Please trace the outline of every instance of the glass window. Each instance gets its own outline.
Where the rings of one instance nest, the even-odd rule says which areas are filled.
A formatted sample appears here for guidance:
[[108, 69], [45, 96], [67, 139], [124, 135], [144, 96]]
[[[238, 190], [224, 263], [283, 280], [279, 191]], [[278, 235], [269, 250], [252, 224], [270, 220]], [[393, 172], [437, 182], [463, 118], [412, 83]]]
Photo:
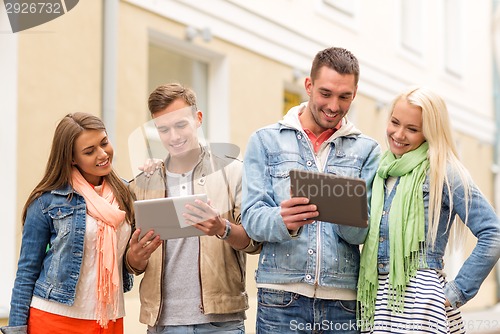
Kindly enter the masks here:
[[177, 82], [191, 88], [196, 92], [198, 108], [203, 111], [203, 129], [205, 136], [209, 136], [207, 127], [209, 114], [208, 105], [208, 75], [209, 67], [207, 63], [190, 57], [185, 54], [178, 53], [170, 49], [151, 43], [149, 47], [148, 84], [148, 95], [159, 85], [172, 82]]
[[283, 115], [284, 115], [293, 107], [299, 105], [302, 101], [302, 97], [300, 93], [291, 91], [289, 90], [285, 90], [284, 93], [284, 106]]
[[421, 58], [423, 47], [423, 37], [422, 39], [423, 31], [423, 6], [421, 0], [400, 0], [401, 8], [401, 23], [400, 21], [401, 29], [401, 47], [406, 51]]
[[314, 5], [318, 15], [322, 16], [346, 27], [353, 30], [359, 30], [359, 24], [360, 0], [315, 0]]

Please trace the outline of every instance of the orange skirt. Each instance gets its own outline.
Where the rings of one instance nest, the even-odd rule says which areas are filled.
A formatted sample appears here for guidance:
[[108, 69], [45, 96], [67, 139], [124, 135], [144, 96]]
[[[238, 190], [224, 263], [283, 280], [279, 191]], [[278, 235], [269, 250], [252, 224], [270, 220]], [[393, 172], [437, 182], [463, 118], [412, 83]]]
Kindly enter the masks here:
[[111, 334], [123, 334], [123, 318], [118, 319], [115, 321], [109, 321], [107, 328], [102, 328], [96, 320], [87, 320], [67, 317], [54, 314], [39, 310], [31, 307], [28, 319], [28, 334]]

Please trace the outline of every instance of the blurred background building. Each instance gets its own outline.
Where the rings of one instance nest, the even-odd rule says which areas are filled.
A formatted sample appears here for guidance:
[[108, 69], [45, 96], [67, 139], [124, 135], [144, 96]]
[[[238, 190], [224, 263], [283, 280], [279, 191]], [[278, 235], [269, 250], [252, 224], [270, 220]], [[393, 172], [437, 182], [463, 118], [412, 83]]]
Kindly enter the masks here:
[[[2, 260], [0, 295], [0, 323], [7, 322], [9, 303], [21, 238], [21, 210], [27, 197], [42, 176], [56, 123], [67, 113], [81, 111], [93, 113], [104, 119], [116, 151], [114, 165], [119, 174], [128, 180], [133, 177], [128, 150], [128, 135], [148, 119], [147, 96], [158, 84], [177, 81], [195, 89], [204, 113], [204, 133], [211, 142], [232, 142], [240, 147], [243, 156], [248, 136], [259, 127], [278, 121], [288, 108], [306, 99], [303, 85], [316, 51], [331, 46], [345, 47], [354, 53], [360, 61], [361, 71], [358, 94], [348, 116], [365, 133], [376, 138], [385, 149], [384, 135], [388, 103], [400, 91], [410, 85], [421, 84], [435, 89], [447, 101], [461, 157], [477, 184], [499, 211], [500, 188], [497, 182], [500, 108], [497, 51], [497, 0], [252, 0], [84, 0], [64, 16], [37, 27], [13, 34], [4, 8], [0, 8], [0, 149], [3, 190], [0, 200]], [[488, 331], [495, 324], [500, 331], [498, 268], [487, 279], [476, 297], [462, 308], [470, 332]], [[138, 322], [139, 302], [137, 289], [141, 278], [137, 278], [135, 290], [127, 295], [126, 334], [145, 333], [145, 327]], [[258, 257], [250, 255], [247, 278], [250, 302], [246, 332], [254, 333], [256, 292], [253, 274]], [[475, 243], [475, 239], [469, 235], [465, 249], [447, 255], [445, 268], [451, 280]]]

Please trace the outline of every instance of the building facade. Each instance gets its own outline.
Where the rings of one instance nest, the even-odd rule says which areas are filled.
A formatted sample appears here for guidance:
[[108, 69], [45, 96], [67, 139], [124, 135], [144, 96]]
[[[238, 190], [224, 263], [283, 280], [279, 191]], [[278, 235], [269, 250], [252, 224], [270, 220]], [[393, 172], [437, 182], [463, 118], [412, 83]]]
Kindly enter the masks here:
[[[378, 140], [385, 148], [384, 135], [388, 103], [396, 94], [409, 85], [420, 84], [432, 87], [444, 97], [449, 107], [460, 153], [466, 166], [481, 189], [492, 202], [496, 201], [495, 176], [496, 125], [495, 120], [492, 30], [494, 2], [455, 0], [205, 0], [85, 0], [61, 17], [39, 26], [15, 34], [11, 32], [7, 16], [0, 7], [0, 106], [3, 116], [0, 125], [0, 151], [4, 159], [1, 169], [7, 192], [0, 204], [5, 229], [0, 241], [6, 247], [0, 292], [0, 317], [6, 317], [20, 243], [21, 227], [20, 214], [26, 198], [43, 173], [56, 123], [67, 113], [79, 111], [91, 112], [103, 118], [116, 151], [115, 168], [126, 180], [134, 177], [133, 156], [128, 149], [128, 136], [139, 126], [148, 120], [147, 99], [150, 91], [159, 84], [174, 81], [182, 82], [196, 90], [204, 116], [204, 133], [210, 141], [235, 143], [244, 155], [246, 140], [254, 130], [280, 119], [288, 107], [306, 99], [303, 85], [315, 53], [328, 46], [340, 46], [351, 50], [360, 60], [361, 72], [358, 93], [349, 116], [362, 131]], [[484, 284], [477, 297], [464, 307], [464, 313], [491, 307], [497, 303], [498, 285], [497, 276], [494, 272]], [[127, 297], [126, 331], [130, 333], [145, 332], [144, 326], [138, 324], [138, 296], [135, 288]], [[248, 312], [248, 332], [252, 333], [256, 307], [253, 273], [258, 258], [249, 256], [248, 281], [252, 309]], [[475, 243], [470, 237], [463, 253], [448, 256], [446, 269], [451, 278]]]

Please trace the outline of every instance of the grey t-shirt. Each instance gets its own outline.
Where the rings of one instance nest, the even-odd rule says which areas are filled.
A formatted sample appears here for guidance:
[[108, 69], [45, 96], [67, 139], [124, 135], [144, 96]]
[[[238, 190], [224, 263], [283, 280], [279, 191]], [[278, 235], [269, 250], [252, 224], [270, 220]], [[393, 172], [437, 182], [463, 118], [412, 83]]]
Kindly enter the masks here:
[[[202, 307], [201, 292], [199, 270], [199, 237], [189, 237], [191, 238], [173, 239], [166, 241], [166, 251], [164, 276], [162, 281], [163, 287], [163, 306], [159, 321], [159, 325], [163, 326], [200, 324], [212, 322], [222, 322], [245, 319], [245, 313], [241, 312], [232, 314], [214, 314], [206, 315], [202, 313]], [[192, 194], [192, 171], [184, 174], [176, 174], [167, 171], [167, 176], [166, 181], [169, 195], [173, 196], [188, 195]]]

